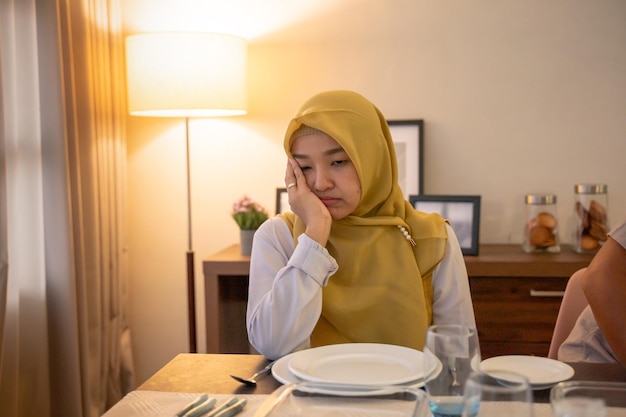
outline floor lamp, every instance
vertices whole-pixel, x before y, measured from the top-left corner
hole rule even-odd
[[[235,36],[220,34],[196,32],[171,32],[131,35],[126,40],[126,63],[129,113],[136,116],[185,118],[188,240],[188,248],[186,256],[189,333],[189,349],[191,353],[197,353],[196,328],[194,257],[192,235],[190,153],[189,132],[189,119],[197,117],[220,117],[246,114],[246,94],[245,90],[247,46],[245,40]]]

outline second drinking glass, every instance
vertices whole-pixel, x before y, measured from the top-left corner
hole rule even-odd
[[[442,417],[461,416],[463,407],[463,390],[468,377],[474,369],[478,369],[481,362],[479,344],[476,329],[461,325],[433,325],[428,328],[424,353],[425,369],[432,369],[434,364],[437,370],[430,375],[425,382],[425,388],[428,394],[429,406],[434,417]]]
[[[515,372],[500,370],[486,372],[474,371],[469,377],[464,388],[464,404],[463,417],[493,417],[497,416],[518,417],[533,417],[532,403],[533,399],[532,390],[528,379],[524,376]]]

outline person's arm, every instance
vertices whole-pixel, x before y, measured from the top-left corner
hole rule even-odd
[[[476,328],[475,319],[466,267],[458,239],[450,226],[446,225],[448,233],[446,256],[436,268],[433,274],[433,288],[434,292],[433,313],[433,324],[464,324]]]
[[[337,268],[337,264],[324,248],[306,235],[300,235],[297,246],[294,251],[293,238],[286,223],[281,218],[273,218],[263,224],[257,231],[254,238],[251,259],[247,317],[248,338],[254,348],[269,359],[276,359],[293,351],[308,347],[310,335],[321,313],[322,299],[322,288]]]
[[[610,236],[603,246],[595,255],[582,279],[582,285],[585,295],[588,300],[599,328],[615,354],[622,364],[626,364],[626,332],[624,331],[626,323],[626,249]]]

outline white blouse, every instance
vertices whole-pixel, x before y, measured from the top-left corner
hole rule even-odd
[[[298,245],[294,248],[293,236],[284,220],[275,216],[263,224],[255,233],[251,257],[249,291],[247,311],[247,328],[249,340],[254,348],[269,359],[277,359],[291,352],[309,347],[311,334],[321,314],[322,302],[322,289],[337,270],[337,264],[324,247],[304,234],[298,237]],[[433,273],[434,300],[433,305],[433,324],[461,324],[476,327],[466,267],[457,238],[450,226],[446,224],[448,236],[445,257]]]

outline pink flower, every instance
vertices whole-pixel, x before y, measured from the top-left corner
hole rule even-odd
[[[232,216],[242,230],[256,230],[262,223],[268,219],[268,213],[261,205],[248,196],[245,195],[233,204]]]

